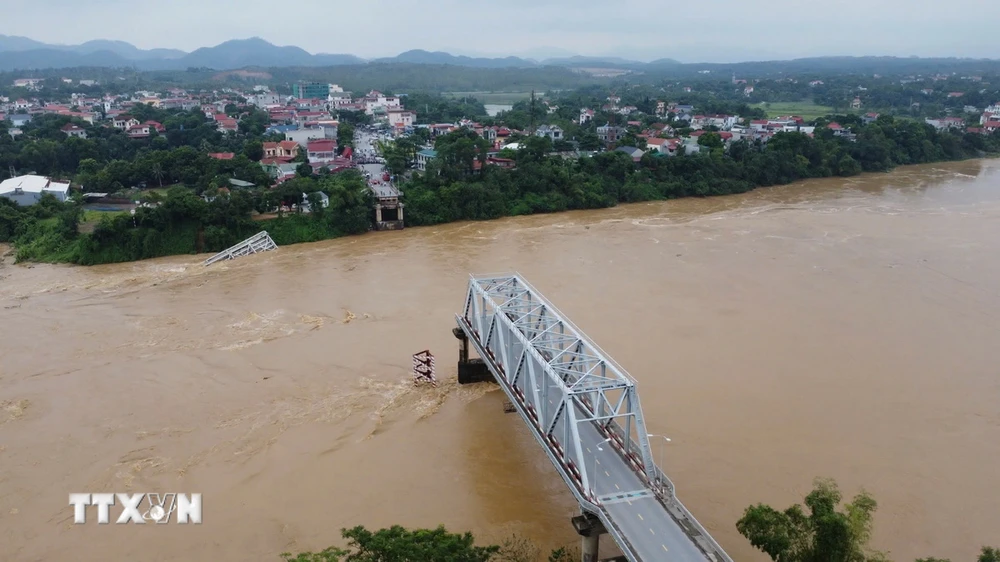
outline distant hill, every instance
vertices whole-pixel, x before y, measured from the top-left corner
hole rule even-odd
[[[0,52],[0,71],[54,68],[95,67],[124,67],[131,66],[135,62],[108,51],[102,51],[86,54],[48,48],[19,51],[12,51]]]
[[[525,68],[537,66],[535,62],[513,56],[501,58],[478,58],[463,56],[457,56],[444,52],[431,52],[423,50],[410,50],[393,57],[376,59],[372,62],[388,63],[437,64],[483,68]]]
[[[547,59],[541,63],[548,66],[558,66],[577,67],[596,66],[629,67],[643,66],[646,63],[617,57],[599,57],[577,56]]]
[[[58,51],[86,55],[105,51],[110,52],[130,60],[157,59],[175,59],[184,56],[186,52],[176,49],[158,49],[144,50],[124,41],[106,40],[94,40],[78,45],[59,45],[47,44],[25,37],[0,35],[0,52],[21,52],[37,50]]]
[[[105,40],[93,40],[80,45],[66,48],[69,50],[83,54],[89,54],[104,51],[108,51],[116,54],[126,59],[134,60],[153,59],[175,59],[183,57],[187,54],[183,51],[175,49],[158,49],[142,50],[129,43],[123,41]]]
[[[241,68],[250,66],[263,67],[327,66],[364,63],[363,59],[350,55],[331,54],[313,55],[300,48],[292,46],[278,47],[258,37],[244,40],[231,40],[216,46],[198,49],[176,60],[179,67],[204,67],[223,70]]]

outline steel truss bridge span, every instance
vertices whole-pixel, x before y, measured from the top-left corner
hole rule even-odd
[[[676,497],[673,483],[654,461],[634,379],[519,274],[471,276],[463,312],[456,316],[457,323],[484,362],[580,504],[584,514],[597,518],[629,561],[732,562],[729,556]]]

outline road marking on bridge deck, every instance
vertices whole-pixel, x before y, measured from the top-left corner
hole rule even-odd
[[[615,484],[616,489],[620,490],[620,488],[618,484]]]
[[[605,471],[606,476],[608,476],[609,478],[610,475],[608,471]]]
[[[665,552],[669,552],[666,546],[661,544],[661,545]]]
[[[650,528],[651,535],[652,534],[656,535],[655,534],[655,530],[654,532],[653,528]]]
[[[644,519],[641,514],[637,514],[639,519],[641,520],[645,520]]]

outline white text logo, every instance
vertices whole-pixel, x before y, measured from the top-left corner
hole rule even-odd
[[[114,523],[119,524],[133,523],[142,524],[149,522],[157,524],[165,524],[169,522],[172,514],[175,514],[175,522],[179,524],[202,524],[202,499],[200,493],[189,494],[173,493],[140,493],[136,494],[114,493],[70,493],[68,502],[74,511],[74,524],[86,524],[88,506],[96,507],[98,524],[109,524],[111,519],[111,506],[121,505],[121,511]]]

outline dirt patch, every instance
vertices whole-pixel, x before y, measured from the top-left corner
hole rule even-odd
[[[30,404],[29,400],[7,400],[3,401],[0,401],[0,425],[8,422],[17,420],[23,417]]]

